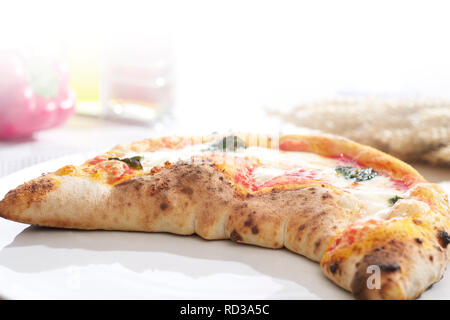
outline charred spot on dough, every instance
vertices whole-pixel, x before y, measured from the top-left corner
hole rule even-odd
[[[15,189],[8,192],[5,197],[5,200],[15,202],[25,194],[26,204],[29,208],[33,202],[37,205],[38,201],[40,201],[44,195],[54,190],[58,181],[53,180],[50,178],[46,178],[42,177],[22,185]]]
[[[339,266],[337,262],[330,264],[329,269],[332,274],[335,274],[337,271],[339,267]]]
[[[389,264],[383,264],[379,265],[380,269],[385,272],[389,273],[391,272],[395,272],[401,269],[401,267],[396,263],[391,263]]]
[[[354,250],[352,250],[354,254],[359,255],[361,252],[361,248],[357,246],[354,248],[352,249]]]
[[[142,187],[144,184],[141,182],[143,181],[137,180],[135,184],[133,186],[135,187],[133,188],[137,190],[135,191],[139,191]],[[125,180],[124,184],[126,182]],[[129,179],[128,181],[130,181]]]
[[[414,239],[416,243],[421,244],[423,243],[423,240],[420,238],[416,238]]]
[[[438,237],[440,244],[443,248],[447,248],[447,247],[450,242],[450,235],[445,231],[439,231],[438,236]]]
[[[317,217],[322,215],[326,215],[327,213],[327,211],[323,210],[318,214],[316,215]]]
[[[41,180],[31,182],[28,186],[29,191],[30,191],[33,193],[45,193],[49,191],[53,188],[54,185],[51,179],[46,178]]]
[[[154,184],[152,184],[148,186],[148,192],[147,192],[149,196],[153,196],[157,191],[156,185]]]
[[[315,252],[318,250],[321,244],[321,239],[318,239],[314,244],[315,248]]]
[[[253,224],[253,220],[251,216],[244,222],[244,225],[248,227],[252,225]]]
[[[29,207],[33,201],[38,200],[42,196],[53,190],[55,185],[51,179],[47,178],[40,178],[24,185],[21,189],[19,186],[19,188],[8,193],[5,198],[8,197],[17,197],[24,193],[29,193],[33,196],[29,198],[28,203],[27,203]]]
[[[418,225],[422,224],[422,221],[418,219],[413,219],[413,224],[414,222],[417,226]]]
[[[242,210],[248,207],[248,203],[246,202],[240,202],[236,203],[234,207],[236,212],[237,211]],[[240,211],[240,215],[243,215],[242,211],[241,213]]]
[[[351,290],[356,298],[368,298],[370,296],[366,281],[369,275],[366,270],[370,266],[378,266],[383,273],[387,278],[391,275],[398,275],[396,274],[402,270],[399,264],[399,259],[403,259],[405,250],[409,244],[403,241],[392,240],[382,246],[376,247],[362,258],[351,283]],[[388,292],[389,287],[382,287],[380,293]]]
[[[259,230],[257,226],[255,226],[257,225],[253,226],[251,230],[253,234],[258,234],[259,232]]]
[[[322,195],[322,199],[324,200],[327,199],[331,199],[332,197],[332,195],[330,193],[326,192]]]
[[[234,241],[235,242],[241,241],[242,239],[242,238],[236,230],[233,230],[230,235],[230,240]]]
[[[429,257],[429,261],[432,262],[434,261],[434,259],[433,255],[430,255]]]
[[[165,210],[169,207],[169,204],[165,202],[162,202],[160,205],[160,209],[164,211]]]
[[[190,195],[194,194],[193,193],[193,189],[190,187],[186,186],[184,187],[180,190],[180,191],[185,194]]]

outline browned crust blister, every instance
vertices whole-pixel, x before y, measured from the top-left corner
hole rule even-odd
[[[37,225],[66,228],[164,232],[186,235],[197,234],[205,239],[224,239],[271,248],[285,248],[320,262],[325,275],[342,287],[353,292],[358,298],[415,298],[429,286],[440,279],[448,262],[448,203],[444,204],[443,217],[434,229],[428,229],[420,239],[397,236],[394,228],[383,241],[375,241],[373,246],[354,253],[348,258],[337,261],[326,252],[330,246],[358,217],[357,212],[342,204],[342,194],[326,185],[303,186],[291,189],[272,189],[257,193],[242,193],[216,165],[206,160],[200,161],[179,162],[148,174],[139,175],[114,186],[103,185],[85,178],[48,174],[22,185],[8,193],[0,203],[0,216],[15,221]],[[369,158],[385,170],[387,161],[391,164],[395,173],[404,172],[421,182],[425,181],[414,169],[388,156],[382,161],[384,154],[373,149],[364,147],[344,139],[317,136],[305,137],[288,136],[289,139],[307,141],[312,151],[320,153],[318,147],[328,147],[335,140],[334,152],[346,151],[362,158]],[[366,286],[368,275],[366,271],[369,265],[379,265],[382,271],[382,289],[377,291],[368,290]]]

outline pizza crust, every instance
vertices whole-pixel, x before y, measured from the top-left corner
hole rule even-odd
[[[394,223],[375,228],[379,230],[370,230],[362,240],[360,245],[353,246],[350,251],[346,253],[349,249],[338,247],[325,253],[321,261],[321,268],[325,275],[340,286],[352,292],[357,298],[366,299],[415,299],[434,283],[441,279],[446,269],[450,251],[439,242],[438,233],[433,230],[419,227],[422,222],[410,220],[404,220],[401,225]],[[378,287],[371,288],[369,283],[373,283],[374,267],[378,268],[380,277]],[[411,228],[413,232],[404,232]]]

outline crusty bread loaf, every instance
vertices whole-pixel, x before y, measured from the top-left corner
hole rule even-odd
[[[450,165],[450,101],[433,99],[392,99],[370,98],[338,98],[303,104],[296,107],[288,113],[270,112],[282,117],[286,121],[298,126],[310,128],[341,135],[358,142],[372,146],[405,160],[412,161],[422,161],[438,165]]]

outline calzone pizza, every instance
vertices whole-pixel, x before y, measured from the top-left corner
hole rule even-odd
[[[429,183],[409,165],[375,149],[336,136],[326,135],[288,135],[279,137],[243,135],[195,137],[168,137],[146,140],[118,146],[80,165],[69,165],[30,181],[9,192],[0,203],[0,216],[14,221],[36,225],[61,228],[164,232],[186,235],[196,234],[205,239],[224,239],[271,248],[286,248],[319,263],[324,275],[341,287],[364,299],[414,299],[442,277],[450,257],[450,216],[447,196],[437,185]]]

